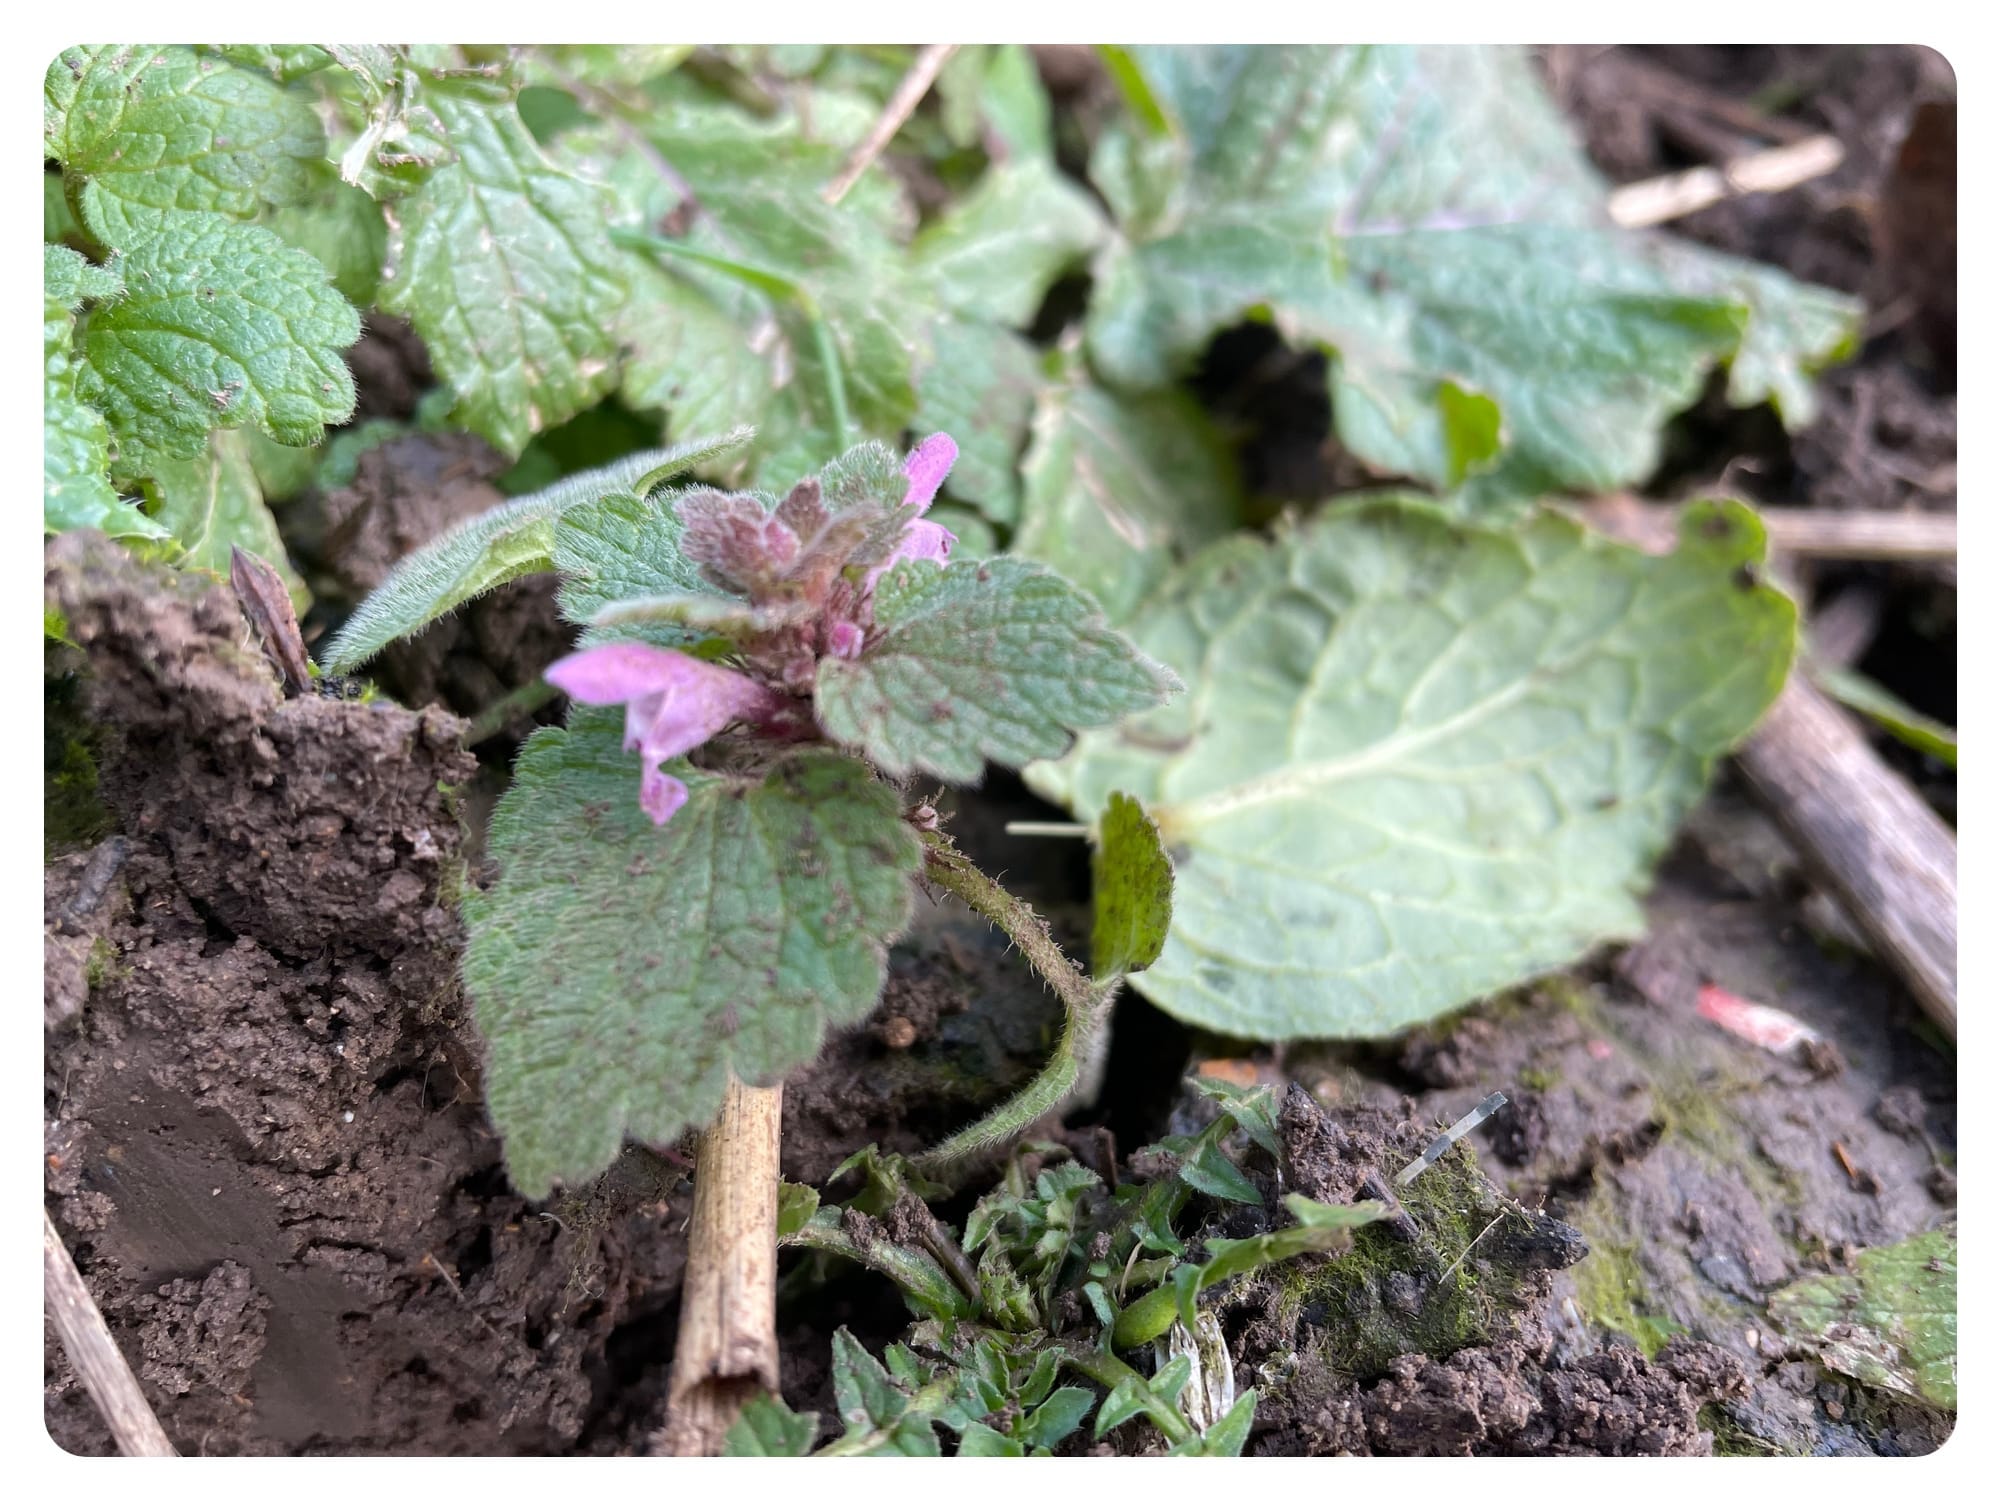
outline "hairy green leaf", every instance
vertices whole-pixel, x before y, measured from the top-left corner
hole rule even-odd
[[[271,563],[284,579],[301,614],[310,599],[304,584],[290,565],[284,545],[248,452],[247,434],[216,432],[209,435],[205,451],[194,459],[160,460],[141,482],[153,519],[164,525],[184,551],[178,562],[228,577],[231,548],[236,545]]]
[[[1155,962],[1165,942],[1172,913],[1173,868],[1160,839],[1159,830],[1136,800],[1119,792],[1113,792],[1100,819],[1092,864],[1095,914],[1092,931],[1092,970],[1099,983],[1143,969]]]
[[[867,1450],[902,1456],[937,1457],[941,1450],[929,1417],[911,1407],[909,1397],[886,1368],[844,1327],[836,1331],[833,1342],[833,1378],[837,1409],[850,1439],[873,1437],[881,1439]]]
[[[809,1454],[818,1429],[819,1417],[816,1412],[793,1413],[781,1398],[760,1392],[747,1403],[725,1436],[722,1451],[724,1457],[801,1457]]]
[[[136,473],[155,455],[172,459],[198,457],[210,429],[250,425],[291,446],[311,446],[352,411],[356,392],[342,353],[360,334],[356,312],[328,285],[325,270],[313,257],[288,247],[272,232],[206,212],[158,216],[152,232],[125,247],[116,263],[125,285],[125,295],[92,309],[83,330],[84,367],[79,373],[79,392],[104,411],[119,445],[120,469]]]
[[[815,1055],[827,1026],[858,1023],[879,999],[888,945],[907,924],[919,852],[894,794],[853,758],[817,749],[777,762],[760,782],[671,763],[690,790],[688,801],[663,828],[638,807],[636,759],[624,752],[618,714],[577,710],[568,729],[539,729],[520,752],[513,785],[494,812],[488,846],[500,872],[490,889],[468,894],[464,978],[488,1052],[487,1096],[515,1186],[532,1198],[593,1176],[612,1160],[626,1136],[665,1143],[712,1118],[729,1077],[770,1085]]]
[[[164,537],[167,531],[137,507],[121,499],[109,480],[110,435],[102,414],[78,398],[73,311],[83,299],[115,296],[123,287],[116,273],[92,266],[71,249],[45,245],[44,400],[44,526],[50,532],[93,527],[111,536]]]
[[[1735,503],[1691,507],[1676,554],[1655,558],[1599,539],[1550,511],[1513,530],[1457,522],[1433,506],[1391,495],[1338,505],[1276,541],[1244,536],[1214,546],[1178,573],[1129,627],[1136,642],[1185,676],[1190,693],[1146,717],[1086,736],[1066,761],[1029,768],[1030,785],[1092,821],[1116,788],[1137,796],[1153,815],[1176,862],[1173,926],[1160,960],[1132,982],[1177,1017],[1227,1034],[1267,1038],[1379,1036],[1570,962],[1596,943],[1643,930],[1637,896],[1677,822],[1700,794],[1714,759],[1751,728],[1785,679],[1797,630],[1792,603],[1754,579],[1764,540],[1754,513]]]
[[[397,205],[381,297],[384,309],[407,316],[424,340],[437,370],[458,396],[454,416],[509,455],[518,455],[533,435],[594,404],[617,383],[616,321],[629,291],[626,259],[609,240],[610,197],[604,188],[558,171],[542,154],[511,102],[497,103],[439,87],[427,96],[448,134],[457,160],[432,170],[414,194]]]
[[[910,248],[914,269],[931,298],[963,316],[1015,327],[1028,325],[1054,279],[1091,254],[1106,233],[1104,219],[1085,193],[1061,177],[1050,160],[1024,156],[991,168],[973,188],[924,229]]]
[[[1328,348],[1336,424],[1343,444],[1374,467],[1450,489],[1478,477],[1473,499],[1502,500],[1561,487],[1599,489],[1642,480],[1658,462],[1660,425],[1694,400],[1713,366],[1732,361],[1730,397],[1742,405],[1773,399],[1788,423],[1810,418],[1809,372],[1850,352],[1858,306],[1740,261],[1607,225],[1603,189],[1518,53],[1500,47],[1134,48],[1133,81],[1162,113],[1158,130],[1134,124],[1101,140],[1092,172],[1120,213],[1127,239],[1104,258],[1087,328],[1094,363],[1120,384],[1159,385],[1190,363],[1215,332],[1248,316],[1268,317],[1291,339]]]
[[[335,672],[350,672],[393,641],[417,631],[463,603],[514,578],[557,566],[558,521],[573,508],[620,497],[636,501],[667,479],[743,445],[751,435],[745,428],[718,437],[685,442],[669,449],[632,454],[604,468],[570,476],[546,490],[509,501],[464,522],[403,559],[377,589],[356,609],[326,651],[325,664]],[[591,554],[571,540],[573,558],[587,592],[594,564]]]
[[[104,196],[105,217],[93,216],[93,227],[114,245],[125,243],[117,231],[123,209],[211,211],[241,219],[264,206],[297,202],[312,192],[326,137],[307,98],[283,90],[269,78],[186,48],[118,45],[68,48],[48,68],[44,84],[45,151],[71,173],[89,178]]]
[[[859,660],[822,659],[815,698],[821,724],[830,736],[859,750],[893,776],[919,770],[963,785],[978,781],[987,760],[1014,768],[1064,752],[1075,730],[1106,724],[1161,702],[1178,686],[1173,676],[1106,627],[1089,599],[1061,578],[1021,559],[1007,557],[941,566],[906,562],[889,571],[875,586],[875,616],[878,633]]]
[[[1129,394],[1111,392],[1079,376],[1044,391],[1034,418],[1033,438],[1022,466],[1022,517],[1013,550],[1057,567],[1096,598],[1114,624],[1126,619],[1182,558],[1237,527],[1243,505],[1237,466],[1195,401],[1178,389]]]
[[[1808,1342],[1827,1366],[1869,1384],[1912,1396],[1946,1410],[1956,1410],[1957,1335],[1956,1236],[1943,1229],[1859,1252],[1851,1272],[1803,1277],[1773,1294],[1769,1310],[1789,1336]]]

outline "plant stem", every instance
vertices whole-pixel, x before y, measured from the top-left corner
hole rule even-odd
[[[925,876],[1004,932],[1061,999],[1065,1012],[1064,1031],[1047,1065],[1022,1092],[915,1161],[918,1170],[934,1176],[1004,1143],[1062,1105],[1069,1096],[1106,1016],[1115,989],[1094,984],[1051,938],[1045,922],[1024,902],[1013,896],[971,862],[940,831],[925,832]]]
[[[557,696],[558,690],[551,684],[538,678],[511,691],[482,710],[468,724],[462,743],[464,747],[470,748],[501,732],[516,718],[530,715]]]
[[[889,1278],[905,1295],[931,1315],[948,1319],[964,1319],[974,1316],[978,1310],[926,1252],[888,1242],[885,1234],[863,1246],[834,1221],[826,1210],[788,1236],[786,1245],[840,1254]]]
[[[1080,1345],[1064,1344],[1063,1360],[1080,1373],[1095,1381],[1110,1391],[1128,1383],[1143,1394],[1143,1409],[1170,1443],[1180,1443],[1194,1436],[1194,1429],[1179,1410],[1153,1393],[1146,1379],[1130,1366],[1110,1352]]]
[[[776,1224],[782,1089],[750,1087],[731,1077],[718,1118],[700,1137],[695,1170],[695,1198],[678,1336],[661,1447],[673,1456],[715,1456],[744,1404],[761,1391],[775,1394],[780,1390],[776,1330]]]

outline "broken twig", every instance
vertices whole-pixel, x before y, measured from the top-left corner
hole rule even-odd
[[[822,191],[822,199],[830,205],[837,205],[889,143],[915,110],[950,57],[958,50],[958,44],[931,44],[922,49],[864,138],[850,155],[835,178]]]
[[[76,1375],[104,1419],[122,1455],[154,1457],[179,1456],[151,1408],[45,1208],[44,1219],[45,1307]]]
[[[1747,195],[1786,191],[1834,171],[1845,157],[1840,140],[1830,135],[1815,135],[1807,139],[1738,158],[1719,167],[1705,166],[1632,183],[1614,190],[1608,197],[1608,212],[1613,222],[1623,228],[1649,227],[1681,218],[1728,199]]]
[[[682,1287],[682,1306],[661,1449],[674,1456],[716,1456],[743,1406],[760,1392],[775,1395],[780,1390],[776,1314],[777,1206],[782,1087],[754,1088],[731,1077],[717,1121],[701,1134],[697,1153],[689,1256]]]
[[[1956,1040],[1956,842],[1950,827],[1874,752],[1861,728],[1796,671],[1760,726],[1737,754],[1745,774],[1820,884],[1833,893],[1879,957],[1903,979],[1920,1005],[1949,1038]]]

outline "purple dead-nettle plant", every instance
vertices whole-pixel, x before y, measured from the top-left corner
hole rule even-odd
[[[906,927],[920,878],[953,893],[1003,928],[1063,998],[1070,1023],[1048,1070],[1022,1095],[926,1158],[937,1172],[1018,1132],[1068,1097],[1118,981],[1154,959],[1165,934],[1170,871],[1151,824],[1130,799],[1115,799],[1096,832],[1100,904],[1092,977],[1057,949],[1040,920],[959,854],[931,809],[937,783],[974,784],[988,762],[1016,768],[1065,753],[1075,733],[1154,708],[1180,685],[1105,623],[1093,600],[1057,575],[1017,557],[953,558],[953,533],[926,515],[957,455],[950,436],[931,435],[906,455],[865,442],[778,495],[666,483],[685,468],[713,465],[745,436],[634,457],[484,515],[407,560],[357,614],[329,655],[340,670],[494,584],[533,570],[561,573],[560,605],[583,635],[546,678],[574,701],[566,724],[532,734],[490,823],[487,866],[467,885],[463,974],[487,1048],[486,1093],[516,1185],[533,1197],[595,1176],[628,1139],[663,1146],[712,1123],[731,1091],[772,1086],[815,1055],[827,1027],[858,1024],[879,1000],[888,947]]]
[[[547,680],[579,703],[626,706],[625,748],[642,756],[641,806],[662,825],[687,801],[687,786],[659,769],[665,760],[685,755],[739,721],[781,739],[805,739],[815,734],[808,705],[821,657],[859,660],[869,638],[875,582],[902,560],[945,563],[956,538],[944,525],[923,518],[955,460],[958,448],[949,435],[933,434],[903,464],[909,487],[900,504],[885,513],[859,505],[830,511],[817,479],[804,480],[772,511],[758,497],[701,490],[677,501],[682,557],[699,565],[703,578],[748,606],[727,618],[711,605],[704,616],[723,631],[741,662],[740,668],[719,667],[677,650],[626,640],[590,646],[552,665]],[[627,622],[654,614],[691,618],[703,613],[699,603],[666,597],[608,609],[599,618]]]

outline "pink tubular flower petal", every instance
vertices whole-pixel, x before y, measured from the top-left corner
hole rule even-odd
[[[956,536],[940,523],[919,519],[910,525],[889,560],[890,564],[903,559],[927,560],[942,563],[947,562],[950,549],[956,540]]]
[[[937,433],[923,440],[906,458],[904,470],[910,482],[903,504],[914,506],[920,513],[928,509],[958,456],[957,444],[948,434]]]
[[[685,668],[702,666],[680,653],[638,642],[619,642],[592,647],[559,659],[545,670],[545,679],[575,700],[594,705],[626,704],[649,694],[661,693],[685,681]]]
[[[625,745],[640,752],[642,763],[641,806],[657,824],[665,824],[688,798],[687,786],[660,770],[664,762],[689,752],[738,720],[767,721],[782,713],[786,705],[781,695],[738,673],[673,651],[633,641],[591,647],[560,660],[546,669],[545,678],[580,702],[598,705],[626,704]]]

